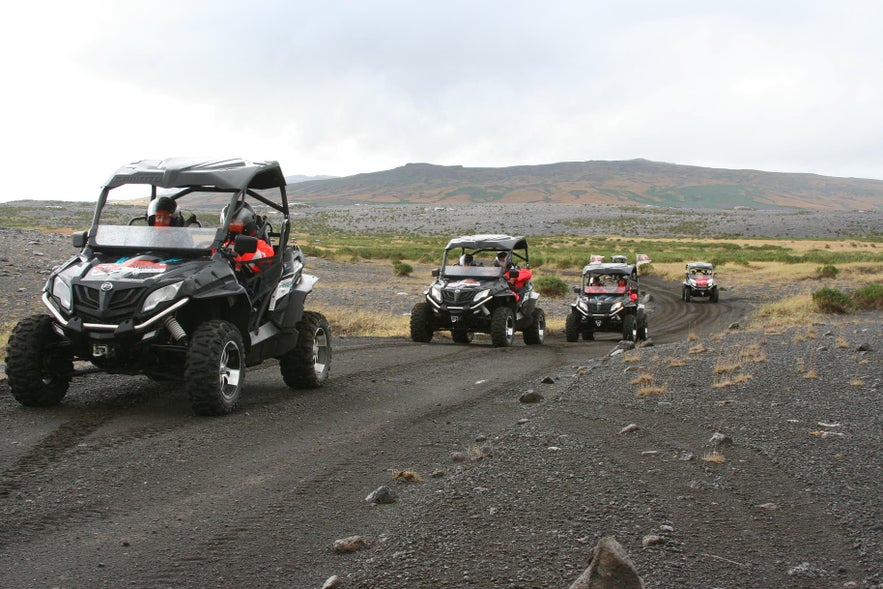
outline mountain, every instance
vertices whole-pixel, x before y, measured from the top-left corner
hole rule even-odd
[[[625,161],[594,161],[494,168],[475,168],[412,163],[390,170],[322,180],[310,180],[288,185],[289,200],[298,202],[332,204],[372,203],[381,204],[528,203],[537,202],[580,204],[636,205],[721,209],[737,207],[824,210],[883,210],[883,180],[828,177],[819,175],[711,168],[681,165],[637,159]]]
[[[294,184],[307,181],[332,179],[337,177],[331,176],[326,176],[318,175],[314,176],[298,175],[292,175],[288,176],[285,176],[286,184]]]

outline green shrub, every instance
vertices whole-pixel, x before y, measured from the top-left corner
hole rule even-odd
[[[855,304],[850,296],[836,289],[826,287],[812,293],[812,298],[814,303],[820,312],[827,313],[836,313],[840,314],[847,313],[853,310]]]
[[[872,283],[860,288],[852,293],[852,298],[857,308],[861,310],[883,310],[883,284],[879,283]]]
[[[559,278],[554,276],[543,276],[532,281],[535,288],[540,294],[551,297],[564,297],[570,292],[570,288],[566,282]]]
[[[832,279],[836,278],[839,273],[839,269],[835,266],[831,264],[826,264],[823,266],[821,266],[816,269],[816,277],[822,279]]]
[[[406,263],[402,262],[398,260],[392,260],[393,271],[396,276],[409,276],[413,271],[413,267]]]

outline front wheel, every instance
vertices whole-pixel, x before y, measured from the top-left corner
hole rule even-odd
[[[328,378],[330,371],[332,352],[330,329],[327,319],[320,313],[305,311],[301,321],[297,324],[298,336],[297,345],[279,359],[280,370],[285,384],[291,388],[300,389],[308,389],[321,387]]]
[[[637,331],[636,318],[634,314],[628,314],[623,317],[623,331],[622,335],[623,339],[634,342],[637,338]]]
[[[6,372],[11,393],[21,405],[35,407],[46,407],[56,405],[64,398],[69,387],[73,366],[71,349],[52,331],[52,319],[47,315],[34,315],[23,319],[15,326],[8,341]]]
[[[511,346],[514,340],[515,324],[515,317],[512,310],[508,307],[502,306],[494,310],[491,320],[491,336],[493,347],[507,347]]]
[[[239,402],[245,375],[245,351],[241,333],[232,323],[220,320],[211,320],[200,325],[194,332],[185,362],[185,388],[190,399],[193,410],[198,415],[224,415],[232,412]]]
[[[683,288],[683,292],[682,299],[686,302],[690,302],[691,300],[691,291],[690,287],[686,286]]]
[[[641,316],[637,323],[637,331],[636,336],[638,340],[645,341],[648,339],[648,324],[646,314]]]
[[[533,314],[533,321],[530,326],[529,326],[523,330],[523,338],[526,345],[534,345],[543,344],[545,339],[546,321],[544,311],[540,308],[536,308]]]
[[[711,303],[716,303],[719,301],[719,297],[718,288],[714,287],[711,292],[710,299]]]
[[[410,319],[410,334],[413,342],[427,343],[431,341],[434,331],[434,315],[431,306],[425,301],[420,303],[416,303],[412,309]]]
[[[577,342],[580,334],[580,317],[576,312],[572,312],[567,315],[565,325],[565,334],[567,342]]]

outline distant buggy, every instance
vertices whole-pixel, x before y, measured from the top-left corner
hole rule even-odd
[[[717,303],[719,299],[719,290],[715,275],[713,264],[705,262],[690,262],[686,264],[685,278],[682,287],[682,300],[689,303],[693,297],[706,297],[713,303]]]
[[[647,315],[643,303],[639,302],[639,281],[636,266],[623,263],[590,263],[583,268],[582,273],[581,286],[573,288],[578,297],[565,321],[565,334],[567,342],[577,342],[580,336],[585,340],[593,340],[595,332],[609,332],[620,333],[623,339],[633,341],[646,340],[648,336],[648,326]]]
[[[490,334],[493,347],[507,347],[512,345],[516,331],[521,331],[526,345],[544,344],[546,324],[544,311],[536,305],[540,295],[533,289],[529,267],[528,246],[526,238],[504,235],[472,235],[452,239],[445,248],[441,268],[433,270],[434,281],[425,292],[425,300],[414,305],[411,312],[410,325],[411,339],[416,342],[429,342],[436,331],[450,331],[453,341],[467,345],[472,341],[475,332]]]
[[[304,273],[304,255],[297,246],[289,244],[290,222],[284,176],[277,162],[251,162],[243,160],[201,161],[171,159],[137,162],[118,169],[102,189],[89,230],[73,234],[73,242],[82,252],[53,270],[41,296],[48,313],[24,318],[13,330],[7,349],[7,378],[13,396],[25,406],[52,406],[63,400],[73,376],[95,371],[146,376],[154,380],[181,382],[196,414],[217,415],[232,412],[240,399],[247,367],[277,358],[284,383],[293,388],[319,388],[329,376],[332,349],[328,322],[321,314],[304,310],[305,300],[318,278]],[[157,198],[177,213],[183,208],[212,211],[215,227],[203,227],[193,214],[187,223],[175,213],[170,226],[159,226]],[[142,198],[149,214],[129,219],[118,218],[118,204],[131,203],[132,196]],[[75,371],[73,360],[90,362],[93,368]]]

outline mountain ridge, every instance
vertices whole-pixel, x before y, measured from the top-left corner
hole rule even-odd
[[[302,181],[288,186],[289,200],[317,204],[419,204],[434,205],[480,203],[505,203],[598,204],[723,209],[736,207],[823,210],[883,210],[883,180],[833,177],[807,173],[789,173],[742,169],[711,168],[634,159],[635,160],[570,162],[502,167],[466,167],[459,165],[444,166],[427,163],[409,163],[394,169],[335,178]]]

